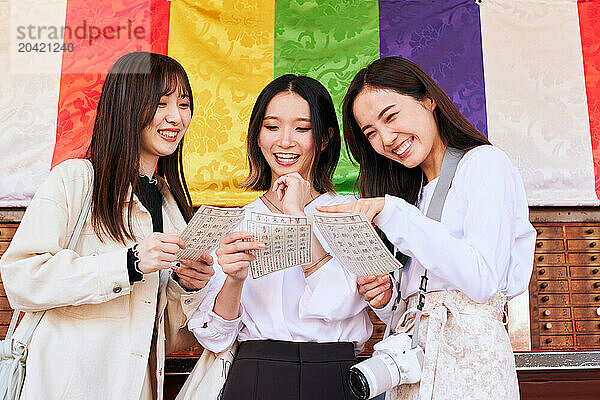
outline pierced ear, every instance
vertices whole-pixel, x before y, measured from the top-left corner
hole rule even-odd
[[[325,139],[324,140],[321,146],[321,151],[325,150],[326,146],[327,147],[330,140],[334,133],[334,130],[331,126],[328,130],[328,137]]]

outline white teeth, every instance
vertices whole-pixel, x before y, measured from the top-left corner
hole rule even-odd
[[[275,153],[277,154],[274,155],[278,158],[283,159],[295,159],[299,157],[299,155],[295,154]]]
[[[396,148],[393,152],[398,155],[402,154],[404,152],[409,148],[413,141],[413,138],[408,138],[410,139],[405,140],[400,147]]]
[[[160,134],[167,137],[171,138],[175,138],[177,136],[178,132],[174,131],[159,131]]]

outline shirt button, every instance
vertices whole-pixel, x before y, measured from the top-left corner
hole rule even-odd
[[[120,293],[122,290],[123,289],[119,286],[115,286],[113,289],[113,293]]]
[[[94,252],[90,255],[93,256],[98,256],[98,253],[96,252]]]
[[[192,300],[188,298],[189,299],[185,299],[184,302],[185,304],[189,305],[192,301]]]

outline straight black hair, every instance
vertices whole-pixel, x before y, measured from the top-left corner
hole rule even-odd
[[[310,77],[287,74],[277,78],[268,84],[260,93],[254,105],[250,119],[246,142],[248,159],[250,168],[248,177],[240,186],[254,190],[264,191],[269,189],[271,184],[271,170],[258,145],[258,139],[267,106],[276,95],[282,92],[293,92],[302,97],[309,105],[314,148],[314,156],[311,168],[311,178],[313,187],[320,193],[336,190],[333,183],[333,175],[339,159],[341,144],[340,132],[334,106],[330,95],[326,88],[318,81]]]

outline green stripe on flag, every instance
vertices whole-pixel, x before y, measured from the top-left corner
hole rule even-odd
[[[380,56],[378,0],[350,0],[346,1],[332,0],[276,0],[275,5],[275,44],[274,67],[275,77],[288,73],[308,75],[318,80],[326,86],[331,93],[341,127],[341,108],[344,96],[351,80],[358,71]],[[352,164],[345,148],[342,143],[342,154],[334,177],[334,181],[340,193],[347,194],[353,193],[353,186],[358,174],[358,167]]]

